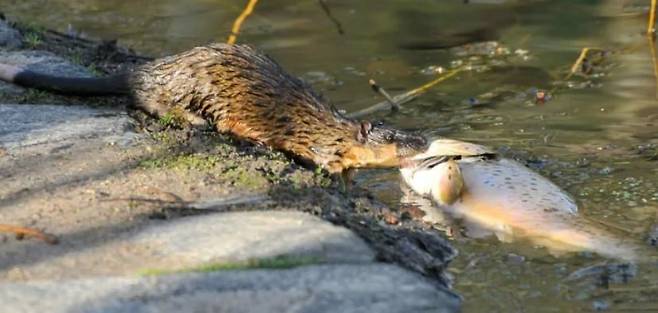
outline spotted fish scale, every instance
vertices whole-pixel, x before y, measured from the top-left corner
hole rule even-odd
[[[404,180],[416,193],[429,198],[439,207],[454,217],[462,218],[494,232],[502,240],[526,239],[544,246],[554,252],[577,251],[584,250],[593,251],[606,256],[623,259],[635,259],[634,249],[621,243],[620,239],[597,227],[579,215],[576,203],[569,195],[547,179],[517,162],[509,159],[501,158],[486,147],[448,139],[440,139],[433,142],[426,152],[417,155],[404,162],[400,172]],[[455,164],[459,170],[452,169]]]

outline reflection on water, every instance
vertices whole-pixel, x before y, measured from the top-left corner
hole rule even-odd
[[[611,229],[641,240],[656,217],[658,205],[658,107],[648,43],[642,34],[646,17],[641,14],[649,1],[471,1],[469,5],[460,0],[432,1],[326,1],[334,17],[340,22],[345,33],[341,35],[316,1],[261,1],[243,26],[238,42],[250,43],[270,53],[290,71],[309,80],[339,107],[353,112],[380,100],[366,85],[371,77],[394,94],[432,80],[436,66],[447,68],[459,63],[472,63],[476,69],[444,83],[404,107],[398,115],[379,114],[374,117],[400,127],[486,144],[523,160],[571,193],[578,200],[582,214]],[[656,308],[658,274],[655,266],[640,265],[630,282],[612,281],[606,289],[585,279],[565,280],[572,271],[603,261],[595,256],[580,255],[555,258],[530,245],[500,243],[495,240],[460,238],[453,242],[462,252],[451,268],[456,276],[455,287],[465,298],[465,312],[519,311],[564,312],[609,307],[618,310]],[[190,1],[159,0],[135,1],[99,0],[0,0],[7,16],[62,30],[70,29],[100,38],[118,38],[120,43],[152,55],[168,54],[211,41],[226,41],[233,20],[247,1],[196,0]],[[368,171],[359,176],[360,183],[374,189],[384,201],[396,206],[401,196],[396,171]],[[576,75],[567,81],[561,81],[583,47],[610,49],[611,53],[590,77]],[[432,49],[457,45],[474,39],[499,41],[490,54],[454,49]],[[551,100],[541,105],[534,102],[537,89],[554,90]]]

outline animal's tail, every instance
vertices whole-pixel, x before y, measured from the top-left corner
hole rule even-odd
[[[100,78],[79,78],[63,77],[39,73],[16,66],[7,64],[0,63],[0,80],[19,85],[25,87],[38,89],[68,95],[86,96],[117,95],[128,94],[130,91],[128,82],[129,78],[129,74],[122,74]]]

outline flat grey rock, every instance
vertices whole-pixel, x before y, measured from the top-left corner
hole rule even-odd
[[[14,149],[38,146],[43,146],[44,152],[57,147],[77,143],[81,139],[95,139],[104,140],[109,143],[125,143],[133,138],[135,134],[131,132],[132,122],[125,112],[119,110],[90,108],[82,106],[43,105],[20,105],[0,104],[0,114],[3,118],[0,122],[0,145],[10,152]]]
[[[309,214],[296,211],[254,211],[252,212],[232,212],[181,218],[142,230],[126,242],[127,244],[145,247],[159,258],[182,260],[194,260],[194,262],[202,263],[220,260],[234,261],[275,257],[280,255],[314,257],[326,262],[373,262],[376,254],[366,245],[364,241],[346,228],[336,226]]]
[[[18,31],[10,26],[5,20],[0,19],[0,48],[12,49],[16,49],[22,45],[22,37]]]
[[[364,241],[346,228],[336,226],[310,214],[294,211],[253,211],[218,213],[178,218],[173,220],[156,220],[142,226],[108,239],[106,244],[51,255],[47,257],[48,261],[25,265],[20,264],[14,267],[14,273],[5,277],[23,277],[29,280],[49,280],[75,279],[102,276],[136,275],[141,272],[157,271],[170,272],[193,269],[209,265],[232,265],[262,261],[266,264],[271,264],[270,259],[281,257],[283,264],[370,263],[375,262],[375,253]],[[15,251],[10,250],[0,251],[0,258],[11,259],[10,254],[19,253],[22,246],[17,246]]]
[[[31,50],[21,50],[19,51],[0,51],[0,63],[3,63],[20,66],[33,71],[67,77],[94,77],[85,67],[71,63],[70,61],[47,51]]]
[[[16,283],[0,283],[0,301],[4,313],[23,312],[88,312],[265,312],[307,312],[311,313],[334,312],[350,313],[363,312],[458,312],[460,300],[454,294],[438,289],[422,277],[396,266],[375,263],[367,265],[328,265],[308,266],[285,270],[266,270],[230,271],[207,273],[190,273],[153,277],[115,278],[98,278],[81,280]]]
[[[0,63],[15,65],[32,71],[64,77],[94,77],[86,67],[74,64],[69,61],[50,52],[44,51],[21,50],[17,51],[0,51]],[[0,92],[15,94],[25,93],[25,89],[5,82],[0,82]]]

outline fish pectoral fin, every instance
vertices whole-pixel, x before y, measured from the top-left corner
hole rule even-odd
[[[432,191],[433,198],[441,205],[448,205],[452,204],[460,198],[464,189],[464,180],[459,166],[456,161],[450,159],[441,164],[438,175],[439,178]]]

